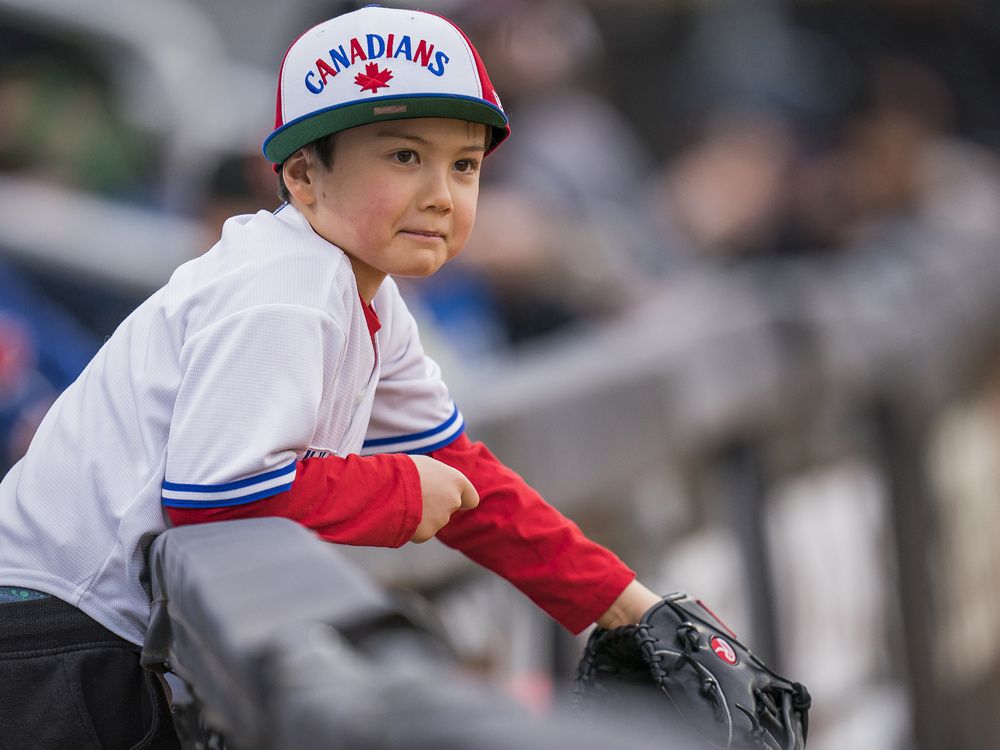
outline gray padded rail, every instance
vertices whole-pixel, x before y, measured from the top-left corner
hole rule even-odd
[[[533,715],[490,687],[455,674],[447,649],[432,631],[371,582],[362,570],[308,530],[287,519],[271,518],[216,523],[170,529],[155,540],[150,551],[153,609],[142,659],[147,668],[161,671],[168,668],[185,680],[203,707],[207,723],[222,732],[231,748],[262,750],[453,748],[540,750],[562,746],[599,750],[621,742],[640,750],[654,747],[653,733],[604,722],[598,727],[561,713],[544,719]]]

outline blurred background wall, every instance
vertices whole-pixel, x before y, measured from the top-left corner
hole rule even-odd
[[[1000,316],[1000,6],[988,0],[494,0],[429,0],[417,6],[455,17],[480,49],[512,120],[513,137],[486,163],[477,228],[465,253],[430,280],[400,280],[433,355],[441,361],[476,438],[483,438],[554,503],[664,591],[682,587],[703,598],[758,650],[814,692],[812,748],[991,748],[1000,696]],[[42,413],[129,311],[184,262],[211,247],[226,216],[277,207],[273,174],[258,150],[273,121],[274,81],[286,45],[307,27],[357,5],[337,2],[0,0],[0,467],[21,456]],[[389,586],[415,589],[435,604],[470,667],[540,710],[564,694],[579,643],[558,632],[508,587],[433,545],[388,554],[372,550],[355,553]]]

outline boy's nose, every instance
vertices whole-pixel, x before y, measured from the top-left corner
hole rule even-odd
[[[453,200],[448,175],[435,170],[428,174],[421,197],[421,208],[446,213],[451,211],[453,207]]]

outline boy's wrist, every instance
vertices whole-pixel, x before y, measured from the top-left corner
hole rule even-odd
[[[612,605],[597,619],[596,624],[602,628],[609,629],[630,624],[636,624],[649,609],[660,601],[662,598],[647,588],[636,579],[629,583]]]

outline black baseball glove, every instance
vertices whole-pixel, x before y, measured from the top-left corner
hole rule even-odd
[[[574,689],[574,709],[582,713],[605,711],[620,717],[666,725],[678,736],[691,729],[700,747],[727,748],[759,748],[769,750],[799,750],[805,747],[810,697],[804,686],[775,674],[753,655],[704,605],[681,592],[669,595],[647,612],[638,625],[628,625],[609,630],[598,628],[591,634],[578,668]],[[664,694],[672,708],[662,712]],[[656,703],[645,700],[658,695]]]

